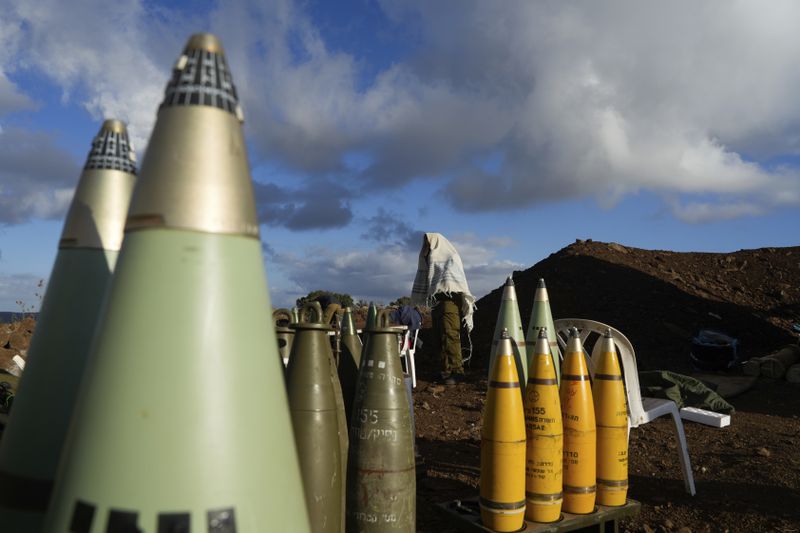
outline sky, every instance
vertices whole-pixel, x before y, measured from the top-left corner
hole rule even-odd
[[[800,221],[800,41],[800,3],[793,1],[562,2],[429,0],[248,0],[159,2],[139,0],[0,0],[0,312],[39,307],[39,281],[49,278],[64,217],[92,140],[105,117],[125,120],[141,160],[173,65],[190,34],[207,30],[221,37],[241,101],[272,304],[285,307],[316,288],[350,294],[357,299],[387,303],[410,293],[423,232],[442,232],[460,251],[472,293],[479,297],[501,285],[514,270],[523,270],[578,239],[592,239],[651,249],[727,252],[745,248],[798,245]]]

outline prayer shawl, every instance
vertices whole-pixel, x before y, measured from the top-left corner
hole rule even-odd
[[[462,319],[468,331],[473,330],[473,314],[475,298],[470,292],[465,275],[462,261],[458,253],[451,243],[442,235],[438,233],[426,233],[423,240],[423,244],[419,257],[418,268],[412,288],[411,300],[413,305],[425,305],[431,307],[435,304],[434,295],[441,293],[448,295],[452,293],[460,293],[464,296],[461,311]]]

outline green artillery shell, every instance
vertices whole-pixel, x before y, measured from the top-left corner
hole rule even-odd
[[[341,394],[337,402],[337,392],[334,382],[336,375],[328,333],[332,328],[321,322],[322,314],[318,302],[315,306],[308,304],[303,308],[311,311],[312,319],[307,322],[293,323],[292,327],[296,332],[286,373],[286,379],[289,403],[311,527],[313,532],[338,532],[342,530],[344,513],[342,444],[340,440],[340,408]],[[343,420],[343,403],[341,403],[341,415]]]
[[[548,292],[545,283],[544,279],[539,279],[535,293],[529,324],[526,335],[526,344],[531,353],[536,344],[539,332],[543,328],[547,328],[548,337],[550,345],[550,352],[552,355],[557,379],[560,384],[561,376],[561,352],[558,344],[551,311]]]
[[[384,310],[378,315],[375,327],[367,331],[369,335],[364,350],[350,428],[350,450],[348,464],[347,495],[347,532],[416,532],[416,490],[414,444],[408,401],[399,356],[397,330],[388,327],[389,310]]]
[[[43,301],[36,331],[29,350],[26,367],[0,447],[0,526],[6,531],[36,531],[41,529],[71,415],[74,408],[96,324],[101,315],[102,305],[122,241],[125,220],[135,179],[135,158],[124,123],[116,120],[106,120],[95,138],[66,219],[58,252]]]
[[[274,327],[268,326],[270,303],[237,96],[219,41],[210,34],[193,35],[177,62],[157,118],[130,207],[123,242],[102,321],[98,326],[43,531],[81,533],[140,531],[148,533],[183,531],[197,532],[310,531]]]
[[[504,287],[501,303],[495,328],[489,365],[489,379],[491,379],[491,373],[497,354],[498,346],[500,342],[503,328],[507,330],[511,341],[520,382],[520,390],[524,392],[527,381],[528,369],[528,360],[525,342],[525,333],[523,329],[513,278],[509,276]]]
[[[282,364],[286,365],[288,362],[295,333],[294,330],[286,326],[279,326],[278,321],[283,318],[288,320],[290,324],[292,321],[292,314],[289,310],[280,308],[273,311],[273,319],[275,327],[278,346],[279,357],[281,358]]]
[[[369,331],[375,327],[378,311],[378,307],[373,303],[371,301],[368,307],[367,315],[364,328],[362,334],[363,344],[366,345],[369,335]]]
[[[341,355],[338,368],[338,374],[343,394],[348,428],[350,425],[350,419],[355,393],[361,359],[362,345],[360,340],[357,334],[352,315],[352,310],[348,307],[346,307],[341,327]]]

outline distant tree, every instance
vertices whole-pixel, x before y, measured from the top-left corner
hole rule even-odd
[[[411,305],[411,298],[408,296],[402,296],[391,302],[389,304],[390,307],[396,306],[397,307],[402,307],[407,305]]]
[[[44,295],[44,279],[40,279],[37,284],[37,291],[33,294],[37,301],[37,305],[32,304],[28,305],[24,300],[20,299],[16,300],[15,302],[20,308],[22,312],[21,319],[29,318],[34,316],[36,307],[41,307],[41,303]]]
[[[296,302],[297,307],[301,307],[306,303],[315,301],[322,296],[326,296],[338,300],[342,307],[353,307],[353,300],[352,295],[322,290],[314,290],[304,297],[298,298]]]

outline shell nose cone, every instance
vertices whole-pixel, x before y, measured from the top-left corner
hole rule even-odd
[[[582,352],[583,350],[582,344],[580,336],[578,329],[574,327],[570,329],[568,342],[567,343],[567,352]]]
[[[198,33],[192,35],[188,40],[184,49],[184,52],[200,49],[213,53],[224,54],[224,50],[220,40],[215,35],[208,33]]]
[[[107,131],[115,133],[128,135],[127,129],[125,123],[120,120],[116,119],[106,119],[103,123],[101,127],[101,131]]]
[[[180,106],[208,106],[215,107],[235,115],[241,123],[244,119],[236,88],[229,70],[221,43],[215,35],[203,33],[194,35],[189,39],[183,52],[176,62],[171,79],[167,86],[161,108]]]
[[[136,154],[133,146],[129,138],[125,123],[117,119],[107,119],[103,123],[99,131],[92,142],[92,147],[88,155],[84,170],[101,169],[118,170],[132,174],[136,174]]]
[[[544,302],[549,301],[548,291],[545,284],[544,279],[540,279],[537,283],[537,287],[534,294],[534,302]]]

